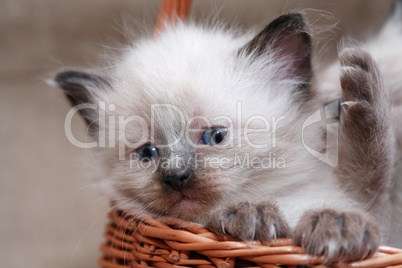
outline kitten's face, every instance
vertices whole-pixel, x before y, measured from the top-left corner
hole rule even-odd
[[[126,143],[124,159],[117,160],[120,148],[111,149],[109,158],[111,163],[110,176],[117,186],[120,199],[138,202],[146,210],[159,215],[168,215],[189,220],[199,220],[220,203],[246,194],[248,186],[251,192],[253,172],[251,166],[243,163],[247,157],[261,159],[271,153],[277,153],[278,149],[272,147],[272,134],[273,120],[287,114],[283,107],[276,105],[275,97],[264,93],[250,95],[241,93],[235,95],[231,92],[240,92],[248,85],[244,82],[247,77],[241,75],[245,70],[233,70],[233,65],[224,70],[228,75],[215,73],[219,79],[203,72],[186,71],[178,81],[188,81],[182,85],[173,79],[152,77],[146,82],[138,82],[141,78],[137,76],[127,84],[132,85],[141,84],[140,89],[130,89],[136,92],[130,100],[123,100],[114,92],[107,99],[113,99],[113,103],[118,103],[115,111],[108,114],[114,116],[123,115],[126,119],[130,114],[140,118],[141,124],[135,120],[127,125],[124,136],[115,143],[120,144]],[[271,107],[267,107],[261,98],[272,98]],[[266,86],[266,81],[253,81],[261,86]],[[188,77],[200,81],[202,76],[203,82],[193,83]],[[251,132],[244,136],[245,127]],[[216,62],[215,66],[222,66],[223,62]],[[279,122],[277,127],[282,127],[284,122]],[[268,126],[263,122],[264,117],[268,122]],[[155,89],[162,91],[155,94]],[[109,134],[107,126],[104,131]],[[257,132],[262,129],[266,131]]]
[[[212,109],[214,104],[203,101],[202,96],[186,92],[187,96],[182,94],[178,96],[174,89],[169,92],[176,101],[165,100],[158,94],[154,98],[148,94],[144,96],[137,95],[146,108],[139,110],[126,108],[130,114],[137,115],[145,121],[142,126],[136,123],[126,126],[127,138],[131,144],[125,147],[125,159],[119,161],[115,159],[117,152],[113,152],[111,156],[114,165],[111,171],[111,178],[120,185],[119,190],[120,195],[128,200],[134,200],[149,211],[159,215],[168,215],[193,220],[214,207],[234,186],[230,175],[221,168],[211,167],[208,163],[204,163],[205,157],[222,158],[227,154],[227,149],[232,147],[234,130],[232,122],[221,117],[228,114],[223,106],[221,111]]]
[[[104,156],[105,181],[114,200],[122,204],[159,215],[166,215],[200,222],[222,202],[247,200],[254,195],[261,195],[261,185],[266,189],[267,179],[283,178],[287,173],[267,162],[273,154],[277,159],[293,153],[288,143],[295,142],[299,125],[295,123],[300,113],[300,100],[309,94],[307,83],[310,77],[309,38],[299,17],[294,19],[297,23],[275,22],[250,41],[249,36],[234,37],[232,33],[216,29],[209,31],[197,27],[181,25],[167,31],[155,40],[147,40],[130,49],[119,63],[111,79],[106,82],[98,76],[87,77],[81,73],[67,72],[60,75],[57,81],[68,94],[74,96],[69,101],[98,103],[107,102],[101,113],[104,117],[80,111],[88,121],[99,122],[91,129],[97,133],[106,133],[105,137],[115,144],[102,149]]]

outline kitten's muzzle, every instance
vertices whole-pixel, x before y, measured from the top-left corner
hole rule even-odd
[[[162,178],[162,182],[164,186],[171,190],[180,191],[186,186],[191,179],[192,175],[191,173],[186,171],[182,171],[172,175],[163,175]]]

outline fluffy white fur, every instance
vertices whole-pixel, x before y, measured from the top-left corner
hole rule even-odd
[[[199,26],[182,24],[176,27],[168,28],[157,39],[146,39],[135,44],[122,58],[122,62],[117,65],[115,85],[113,87],[116,91],[109,94],[100,96],[98,100],[108,100],[113,103],[117,104],[119,115],[136,114],[137,109],[150,125],[150,104],[161,103],[169,103],[181,108],[190,117],[201,114],[211,118],[228,114],[234,121],[233,131],[238,132],[237,104],[239,100],[242,106],[243,122],[255,115],[262,115],[266,118],[285,116],[287,124],[278,129],[278,143],[277,148],[282,151],[280,155],[286,159],[287,167],[283,170],[268,170],[261,169],[249,170],[243,178],[236,176],[236,180],[231,180],[232,193],[224,199],[228,202],[246,200],[250,201],[267,197],[275,197],[293,227],[302,213],[308,209],[328,205],[350,206],[354,204],[337,188],[331,173],[331,167],[322,164],[305,150],[300,139],[301,124],[305,119],[298,114],[298,105],[294,100],[291,89],[293,81],[280,81],[276,85],[272,82],[282,68],[264,61],[245,65],[253,59],[236,58],[236,51],[251,39],[250,35],[236,37],[234,32],[222,30],[221,28],[205,29]],[[171,114],[159,114],[161,120],[169,123],[175,120]],[[241,149],[254,156],[254,148],[245,147]],[[138,140],[142,130],[137,134],[130,130],[133,140]],[[168,136],[170,131],[168,124],[161,126]],[[105,184],[112,183],[115,178],[105,178]],[[127,207],[134,205],[132,200],[125,200]],[[269,135],[257,137],[263,139],[271,139]],[[318,109],[318,105],[310,108],[312,112]],[[289,124],[300,123],[300,125],[293,125],[289,130]],[[286,65],[286,62],[275,63]],[[266,148],[267,156],[270,148]],[[119,196],[111,198],[119,200]]]
[[[267,199],[275,200],[291,227],[295,226],[302,215],[308,210],[327,207],[335,208],[366,209],[369,203],[358,203],[341,189],[331,166],[320,161],[311,155],[304,147],[301,139],[303,122],[312,114],[320,109],[325,101],[340,98],[339,70],[338,63],[315,75],[318,81],[313,98],[306,102],[300,102],[296,87],[301,82],[300,77],[289,77],[292,59],[284,57],[279,60],[275,51],[257,59],[253,54],[237,53],[244,45],[252,39],[255,33],[243,33],[217,26],[211,27],[180,23],[172,27],[168,26],[158,37],[143,38],[127,48],[112,70],[108,70],[109,84],[102,89],[91,90],[92,101],[115,105],[116,109],[105,108],[106,120],[99,120],[99,133],[106,133],[107,138],[116,135],[116,144],[127,145],[102,148],[101,166],[103,177],[100,183],[111,200],[124,209],[152,213],[156,216],[167,215],[189,219],[205,225],[207,218],[217,207],[243,201],[252,202]],[[228,169],[199,168],[198,173],[205,177],[206,183],[198,192],[190,192],[195,202],[183,203],[163,194],[152,164],[148,167],[133,166],[129,155],[155,137],[155,145],[179,140],[182,123],[198,116],[203,116],[209,119],[212,125],[228,127],[228,140],[220,146],[192,148],[183,140],[169,147],[171,154],[164,156],[184,160],[189,153],[201,153],[206,157],[229,158]],[[384,76],[385,85],[394,103],[395,124],[402,113],[402,25],[399,17],[398,21],[390,20],[378,36],[369,44]],[[235,166],[236,156],[263,158],[271,154],[286,160],[286,168],[259,168]],[[250,133],[250,139],[257,144],[268,144],[263,148],[255,148],[246,142],[244,132],[248,120],[254,116],[266,117],[270,126],[270,131]],[[392,220],[401,223],[402,191],[401,167],[395,175],[398,179],[395,189]],[[310,147],[322,149],[324,132],[321,127],[305,128],[304,136]],[[110,126],[118,130],[119,117],[126,118],[133,115],[138,116],[138,120],[129,124],[121,131],[111,131]],[[175,110],[163,108],[152,113],[152,104],[168,104],[180,108],[181,116]],[[385,241],[401,245],[400,225],[395,225],[393,231],[394,241]],[[380,223],[385,239],[390,227],[379,219],[384,215],[370,215]],[[248,127],[267,128],[262,120],[253,120]],[[204,129],[211,127],[199,119],[192,127]],[[402,145],[402,128],[397,126],[399,150]],[[172,206],[161,211],[157,208],[170,202]],[[273,119],[279,119],[277,129],[273,131]],[[192,139],[196,142],[203,133],[199,131]],[[202,203],[202,199],[207,199],[208,205]]]
[[[268,119],[286,116],[286,119],[278,125],[276,155],[286,158],[287,166],[282,170],[271,170],[261,169],[249,170],[240,176],[234,174],[235,178],[231,179],[230,194],[223,199],[227,202],[244,201],[274,197],[279,203],[293,226],[301,214],[307,209],[314,207],[334,204],[348,206],[352,203],[338,190],[330,175],[323,180],[323,174],[331,174],[330,167],[321,164],[304,149],[300,137],[301,125],[307,115],[301,115],[291,86],[297,83],[290,79],[283,81],[275,81],[279,71],[286,71],[286,62],[271,63],[269,58],[257,62],[249,56],[237,57],[236,52],[252,38],[249,34],[236,37],[237,33],[219,28],[207,29],[194,25],[179,24],[179,26],[168,28],[157,38],[146,39],[139,42],[129,49],[117,66],[116,73],[111,77],[117,77],[113,86],[115,91],[99,96],[99,100],[108,100],[119,108],[114,112],[124,115],[140,114],[150,124],[151,105],[157,103],[168,103],[181,108],[187,119],[200,114],[210,118],[226,115],[233,119],[234,145],[238,144],[238,108],[240,101],[242,112],[242,127],[251,116],[260,115]],[[174,114],[164,112],[157,117],[168,124],[158,123],[165,134],[173,141],[176,130],[169,129],[172,121],[181,120]],[[243,142],[242,153],[256,154],[255,150]],[[138,132],[129,130],[133,140],[138,141],[143,131],[137,128]],[[261,144],[270,143],[271,135],[258,135]],[[269,147],[258,153],[267,155],[273,149]],[[105,184],[112,183],[115,178],[105,178]],[[316,107],[309,107],[311,112],[319,109],[318,102]],[[121,199],[117,196],[111,199]],[[221,149],[217,149],[217,155]]]

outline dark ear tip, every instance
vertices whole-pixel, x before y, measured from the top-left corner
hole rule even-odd
[[[284,15],[284,20],[282,21],[287,21],[288,24],[293,26],[303,31],[308,32],[308,28],[306,24],[306,20],[304,15],[301,13],[297,13],[291,13]]]
[[[304,15],[303,17],[302,13],[294,12],[292,13],[290,13],[284,14],[276,18],[275,20],[285,21],[302,22],[304,21]]]
[[[304,18],[302,14],[298,12],[293,12],[291,13],[286,14],[283,16],[287,16],[287,17],[292,19],[295,20],[304,20]]]
[[[289,13],[282,15],[278,17],[274,20],[262,31],[268,34],[273,34],[274,32],[279,33],[287,33],[285,32],[294,33],[305,33],[310,34],[309,28],[306,22],[305,16],[301,13],[296,12],[292,13]]]
[[[66,71],[59,73],[55,76],[55,80],[58,85],[62,87],[62,86],[75,81],[79,79],[87,80],[91,79],[91,76],[89,74],[82,72],[70,70]]]
[[[92,92],[103,90],[107,87],[110,86],[109,82],[103,77],[97,74],[83,72],[79,71],[68,70],[59,73],[54,76],[54,81],[64,92],[71,104],[75,106],[86,103],[94,103]],[[94,123],[96,120],[96,112],[93,111],[91,107],[83,107],[78,110],[85,120],[89,126],[91,130],[95,130],[98,127],[96,123]]]

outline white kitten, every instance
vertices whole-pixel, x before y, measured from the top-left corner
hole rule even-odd
[[[311,38],[307,23],[301,14],[293,13],[281,16],[256,35],[242,34],[233,29],[227,30],[220,27],[205,27],[182,23],[166,27],[158,37],[144,38],[128,48],[109,73],[97,74],[69,71],[58,74],[55,81],[66,93],[73,105],[88,104],[78,107],[100,147],[100,166],[104,175],[102,182],[111,199],[122,209],[148,213],[156,217],[171,216],[200,223],[217,232],[226,233],[244,240],[256,239],[266,241],[278,237],[291,237],[309,253],[334,258],[360,258],[374,253],[380,242],[380,231],[385,238],[391,213],[391,193],[395,143],[391,107],[385,91],[392,91],[396,106],[402,101],[401,92],[402,79],[396,74],[402,70],[400,61],[391,66],[387,57],[402,59],[402,37],[400,13],[396,12],[374,43],[378,50],[379,71],[371,55],[361,49],[346,49],[340,54],[341,76],[332,67],[323,73],[313,72],[311,60]],[[329,127],[318,123],[320,118],[326,118]],[[388,45],[395,53],[383,51]],[[386,44],[382,44],[385,35],[390,39]],[[342,103],[339,115],[338,110],[340,97]],[[394,111],[400,113],[399,105]]]

